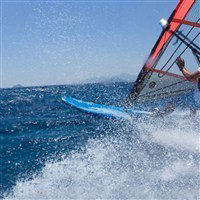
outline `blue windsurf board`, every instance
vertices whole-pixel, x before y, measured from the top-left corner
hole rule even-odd
[[[70,97],[62,97],[62,100],[69,105],[78,109],[84,112],[97,115],[102,117],[109,118],[120,119],[131,120],[133,116],[134,117],[146,115],[153,115],[153,113],[151,112],[137,110],[131,109],[126,109],[122,107],[111,106],[107,105],[98,104],[90,102],[87,102]]]

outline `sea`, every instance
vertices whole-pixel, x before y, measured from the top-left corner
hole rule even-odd
[[[200,179],[199,172],[200,156],[199,152],[200,136],[200,118],[199,113],[194,117],[189,116],[189,110],[183,111],[175,111],[174,115],[162,118],[147,117],[133,118],[129,120],[121,120],[105,119],[82,112],[65,104],[60,98],[64,96],[70,96],[87,101],[110,105],[122,105],[134,83],[119,82],[121,83],[101,83],[70,85],[13,88],[0,90],[0,199],[30,200],[49,199],[53,200],[74,199],[161,199],[169,200],[174,199],[200,199]]]

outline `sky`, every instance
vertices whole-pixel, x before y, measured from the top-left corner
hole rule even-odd
[[[151,50],[162,30],[159,22],[161,18],[168,18],[178,2],[177,0],[170,0],[162,1],[155,0],[151,1],[143,0],[121,1],[117,0],[107,1],[19,1],[3,1],[1,3],[1,72],[1,88],[6,88],[18,84],[25,86],[54,85],[61,84],[72,84],[87,79],[95,77],[108,77],[117,76],[123,73],[127,73],[136,76],[141,69]]]

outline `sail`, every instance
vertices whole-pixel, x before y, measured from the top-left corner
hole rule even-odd
[[[166,22],[166,26],[164,25],[165,21],[162,19],[161,23],[165,26],[158,40],[153,48],[136,81],[130,94],[129,99],[132,102],[143,102],[155,100],[165,97],[169,97],[171,96],[185,94],[192,90],[196,87],[196,83],[186,80],[182,75],[175,63],[178,56],[181,56],[185,61],[187,69],[191,71],[195,71],[199,66],[200,51],[199,47],[200,21],[199,0],[180,0],[174,11]]]

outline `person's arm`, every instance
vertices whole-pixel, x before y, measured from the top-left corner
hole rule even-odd
[[[186,76],[187,79],[193,81],[197,81],[198,78],[200,78],[200,71],[196,71],[198,72],[195,72],[191,74],[190,75],[188,78]]]
[[[176,61],[176,63],[180,70],[184,76],[186,78],[191,81],[196,81],[198,77],[199,78],[200,76],[200,70],[199,70],[196,72],[192,73],[188,71],[185,67],[185,61],[180,57],[178,57]]]
[[[181,71],[185,78],[190,79],[190,78],[192,74],[184,67],[185,68],[180,69],[180,71]]]

